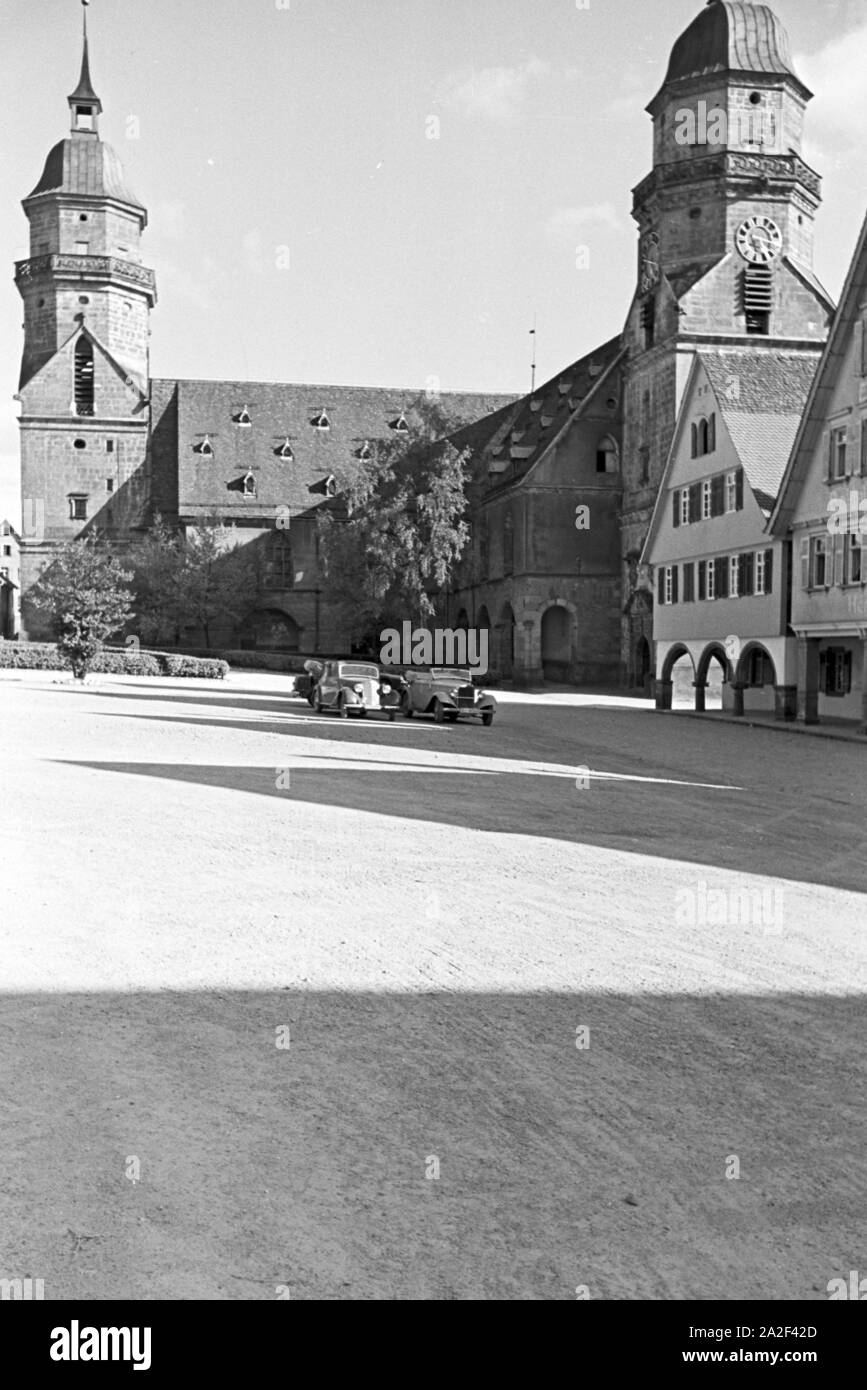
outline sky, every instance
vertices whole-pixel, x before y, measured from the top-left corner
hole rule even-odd
[[[529,389],[533,323],[541,381],[622,329],[635,281],[636,255],[630,191],[651,168],[651,122],[643,109],[662,83],[672,43],[702,8],[702,0],[182,0],[93,0],[88,9],[92,77],[104,105],[100,135],[120,153],[130,185],[149,210],[142,259],[156,270],[159,302],[152,316],[151,375],[423,388],[432,376],[446,389],[520,393]],[[78,0],[0,0],[0,32],[7,65],[0,95],[3,126],[0,214],[0,259],[8,268],[0,293],[0,512],[20,524],[16,390],[21,351],[21,308],[11,264],[28,256],[27,224],[19,203],[37,183],[47,152],[68,130],[67,96],[79,77],[81,10]],[[790,33],[799,73],[817,95],[808,110],[805,158],[826,180],[817,233],[816,273],[837,299],[867,206],[867,0],[776,0],[774,7]]]

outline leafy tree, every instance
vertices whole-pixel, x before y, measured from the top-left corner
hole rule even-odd
[[[224,524],[218,513],[212,513],[185,533],[174,529],[158,515],[153,528],[137,553],[137,579],[139,622],[144,641],[170,641],[179,646],[184,628],[195,625],[202,629],[206,647],[210,647],[212,626],[217,621],[237,623],[254,601],[259,584],[259,566],[243,549],[233,546],[235,527]]]
[[[447,587],[469,539],[469,529],[465,520],[468,455],[455,448],[446,437],[457,427],[437,405],[418,406],[414,428],[376,446],[373,456],[344,477],[341,497],[334,506],[320,514],[320,549],[326,598],[353,639],[375,643],[382,628],[397,626],[403,621],[425,622],[436,615],[435,595]]]
[[[128,586],[134,575],[121,567],[121,562],[94,531],[84,538],[69,542],[61,547],[31,591],[30,600],[34,606],[48,614],[56,633],[58,649],[68,662],[75,678],[82,681],[106,640],[125,626],[133,615],[132,592]]]

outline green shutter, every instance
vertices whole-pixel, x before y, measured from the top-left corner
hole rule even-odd
[[[736,473],[736,510],[739,511],[743,509],[744,502],[743,500],[744,490],[743,486],[744,480],[743,469],[739,468]]]
[[[680,493],[678,489],[675,489],[672,494],[673,509],[672,520],[674,528],[680,527]]]
[[[769,549],[765,551],[764,562],[764,589],[766,594],[771,594],[773,589],[773,550]]]
[[[724,475],[719,475],[711,479],[711,516],[716,517],[722,515],[724,511],[725,501],[725,479]]]
[[[672,603],[677,604],[679,600],[678,591],[678,583],[679,567],[675,564],[672,568],[672,588],[671,586]]]
[[[699,521],[701,517],[701,483],[695,483],[689,486],[689,519],[690,523]]]
[[[706,575],[706,568],[707,562],[703,560],[698,562],[698,597],[699,601],[705,601],[707,592]]]

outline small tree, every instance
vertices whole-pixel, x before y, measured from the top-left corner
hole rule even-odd
[[[224,524],[218,513],[212,513],[185,532],[171,528],[159,515],[136,555],[136,579],[139,619],[142,635],[146,641],[171,641],[180,646],[183,629],[195,625],[202,629],[206,647],[210,647],[212,626],[216,620],[235,625],[255,601],[259,579],[257,564],[249,558],[245,548],[234,547],[235,527]]]
[[[128,586],[133,573],[123,569],[120,562],[95,531],[85,538],[69,542],[61,547],[31,591],[30,598],[34,606],[48,614],[56,633],[58,649],[67,661],[76,680],[83,680],[108,637],[121,630],[131,618],[133,611],[131,590]]]

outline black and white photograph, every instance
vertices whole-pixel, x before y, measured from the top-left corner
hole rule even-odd
[[[0,0],[4,63],[0,329],[0,760],[4,787],[0,1011],[0,1302],[60,1304],[29,1365],[115,1360],[160,1375],[158,1305],[330,1302],[558,1302],[654,1305],[671,1321],[665,1369],[694,1362],[824,1363],[822,1303],[867,1299],[867,0]],[[588,1309],[575,1312],[574,1336],[602,1336]],[[634,1355],[626,1312],[605,1327]]]

